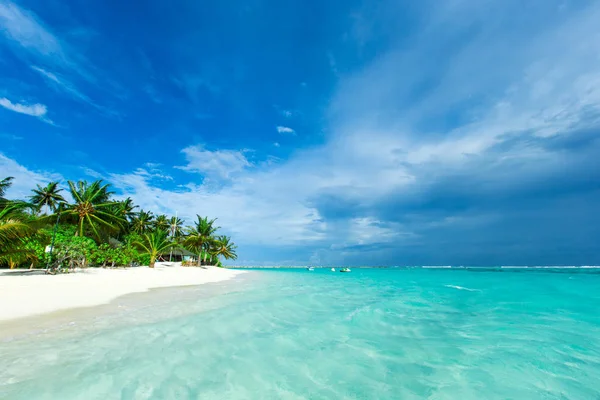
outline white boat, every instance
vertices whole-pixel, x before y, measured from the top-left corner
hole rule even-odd
[[[314,271],[314,267],[307,267],[307,270],[310,271]]]
[[[341,267],[340,272],[351,272],[350,268],[342,268]]]
[[[331,271],[334,272],[335,272],[335,268],[331,268]]]

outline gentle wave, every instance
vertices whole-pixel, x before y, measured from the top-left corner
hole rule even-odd
[[[433,398],[447,400],[568,398],[600,400],[600,340],[600,316],[595,305],[600,304],[600,276],[582,270],[520,269],[499,269],[481,273],[479,269],[383,271],[368,268],[343,275],[322,271],[263,271],[248,279],[210,290],[202,287],[144,294],[125,303],[129,306],[113,315],[108,311],[68,320],[78,323],[72,332],[64,330],[0,344],[0,398],[13,400],[48,399],[177,399],[200,398],[204,400],[289,399],[371,399]],[[88,323],[99,316],[104,322]]]
[[[445,287],[452,288],[460,290],[470,291],[473,292],[478,292],[482,290],[477,289],[473,289],[460,286],[452,285],[444,285]]]

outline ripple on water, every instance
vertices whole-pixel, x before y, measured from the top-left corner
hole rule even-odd
[[[495,273],[445,270],[366,271],[356,270],[349,274],[268,271],[257,274],[263,278],[216,289],[203,288],[148,294],[142,305],[124,301],[118,311],[108,311],[96,321],[77,318],[72,329],[0,344],[0,398],[18,399],[252,399],[468,399],[545,398],[593,399],[600,397],[600,343],[600,319],[594,306],[600,304],[599,275],[570,281],[568,274]]]

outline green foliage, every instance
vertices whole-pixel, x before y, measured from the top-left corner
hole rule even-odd
[[[122,248],[120,247],[114,247],[107,243],[102,243],[91,255],[91,259],[95,264],[100,265],[104,267],[109,266],[113,267],[116,265],[125,265],[129,262]]]
[[[117,233],[124,225],[126,221],[124,217],[115,211],[116,202],[111,199],[110,185],[104,183],[100,180],[90,183],[83,181],[76,182],[68,181],[70,193],[75,202],[67,205],[64,215],[68,220],[74,221],[77,225],[77,233],[79,237],[88,234],[100,242],[112,233]]]
[[[18,207],[10,204],[6,204],[0,210],[0,265],[9,265],[12,269],[26,260],[33,258],[34,254],[25,246],[27,240],[35,235],[36,229],[31,218]]]
[[[178,218],[174,216],[169,219],[169,233],[172,239],[176,240],[182,236],[183,230],[183,221],[179,218]]]
[[[48,260],[48,254],[50,254],[46,252],[46,247],[50,245],[51,237],[51,233],[46,229],[40,229],[36,234],[24,240],[24,247],[29,253],[33,255],[27,261],[22,263],[27,263],[31,266],[36,267],[45,267]]]
[[[53,251],[52,269],[63,268],[71,269],[76,268],[86,268],[92,259],[92,255],[97,251],[98,247],[95,241],[90,238],[79,236],[73,236],[70,240],[64,241],[56,242]]]
[[[155,218],[152,213],[142,210],[135,212],[136,206],[130,198],[120,201],[115,200],[109,184],[98,181],[89,183],[85,181],[68,182],[69,193],[73,199],[73,203],[66,203],[57,182],[52,182],[45,186],[38,185],[29,198],[30,202],[4,199],[5,193],[12,183],[11,177],[0,180],[0,267],[44,267],[49,264],[54,270],[93,266],[126,266],[135,264],[154,266],[157,256],[167,254],[175,242],[197,254],[197,264],[221,265],[220,258],[236,259],[235,246],[227,236],[216,236],[215,220],[198,216],[194,226],[185,228],[181,219],[160,214]],[[51,215],[38,215],[43,207],[55,212]],[[50,252],[50,243],[54,243]]]
[[[7,177],[5,178],[0,180],[0,207],[4,208],[4,205],[8,202],[4,197],[5,194],[7,189],[12,185],[13,177]]]
[[[222,256],[225,260],[232,259],[237,259],[236,250],[237,246],[231,242],[230,238],[224,235],[221,235],[216,237],[211,243],[210,252],[213,255],[218,259],[219,256]]]
[[[154,267],[155,261],[158,255],[166,251],[171,247],[173,243],[169,239],[166,232],[157,230],[147,234],[142,235],[141,239],[133,243],[139,249],[141,253],[146,254],[150,256],[149,265],[150,269]]]
[[[205,265],[208,258],[210,246],[214,239],[214,234],[219,228],[213,225],[216,219],[210,220],[206,217],[203,218],[197,215],[197,221],[194,226],[186,229],[182,243],[185,248],[192,252],[198,253],[198,266],[201,266],[203,260]]]
[[[33,195],[29,197],[31,203],[39,213],[41,211],[42,207],[46,206],[51,210],[49,211],[55,212],[59,204],[65,202],[65,200],[60,193],[63,190],[58,188],[58,182],[50,182],[47,186],[43,187],[38,184],[37,189],[33,189]]]
[[[141,211],[133,217],[131,221],[131,230],[136,233],[143,234],[150,231],[154,223],[154,217],[152,213],[143,210],[139,210]]]
[[[170,222],[167,216],[165,215],[158,215],[155,220],[153,224],[154,229],[158,230],[167,231],[169,231],[168,230],[170,226]]]

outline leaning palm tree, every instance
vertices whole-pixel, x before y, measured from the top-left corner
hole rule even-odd
[[[66,201],[60,193],[63,189],[58,188],[58,182],[50,182],[47,186],[43,187],[38,184],[37,189],[33,189],[34,194],[31,196],[29,196],[30,202],[36,209],[38,213],[41,211],[42,207],[46,206],[51,212],[55,212],[57,208],[58,204]]]
[[[167,232],[163,231],[154,231],[149,233],[145,233],[139,241],[134,242],[134,245],[142,251],[150,256],[149,268],[154,268],[156,259],[160,254],[164,252],[170,248],[172,244],[167,236]]]
[[[202,264],[202,258],[203,256],[206,262],[207,252],[214,238],[213,239],[214,234],[219,227],[213,226],[216,219],[210,220],[206,217],[202,218],[197,214],[197,221],[193,227],[188,227],[182,242],[183,246],[189,250],[198,254],[198,259],[197,264],[199,268]]]
[[[91,232],[96,239],[101,239],[102,235],[107,232],[115,232],[126,222],[122,216],[115,214],[114,209],[116,202],[109,199],[113,192],[109,191],[110,185],[104,184],[102,180],[98,180],[91,183],[84,181],[75,182],[68,181],[70,193],[74,200],[73,204],[67,204],[63,212],[67,220],[74,220],[77,224],[77,236],[83,236],[87,232]]]
[[[231,241],[230,237],[223,235],[216,237],[212,244],[210,253],[218,259],[220,256],[227,260],[231,259],[234,260],[238,258],[236,252],[237,246]]]
[[[142,234],[151,230],[153,223],[154,216],[153,216],[152,212],[148,212],[141,209],[134,217],[131,222],[131,230],[137,233]]]

